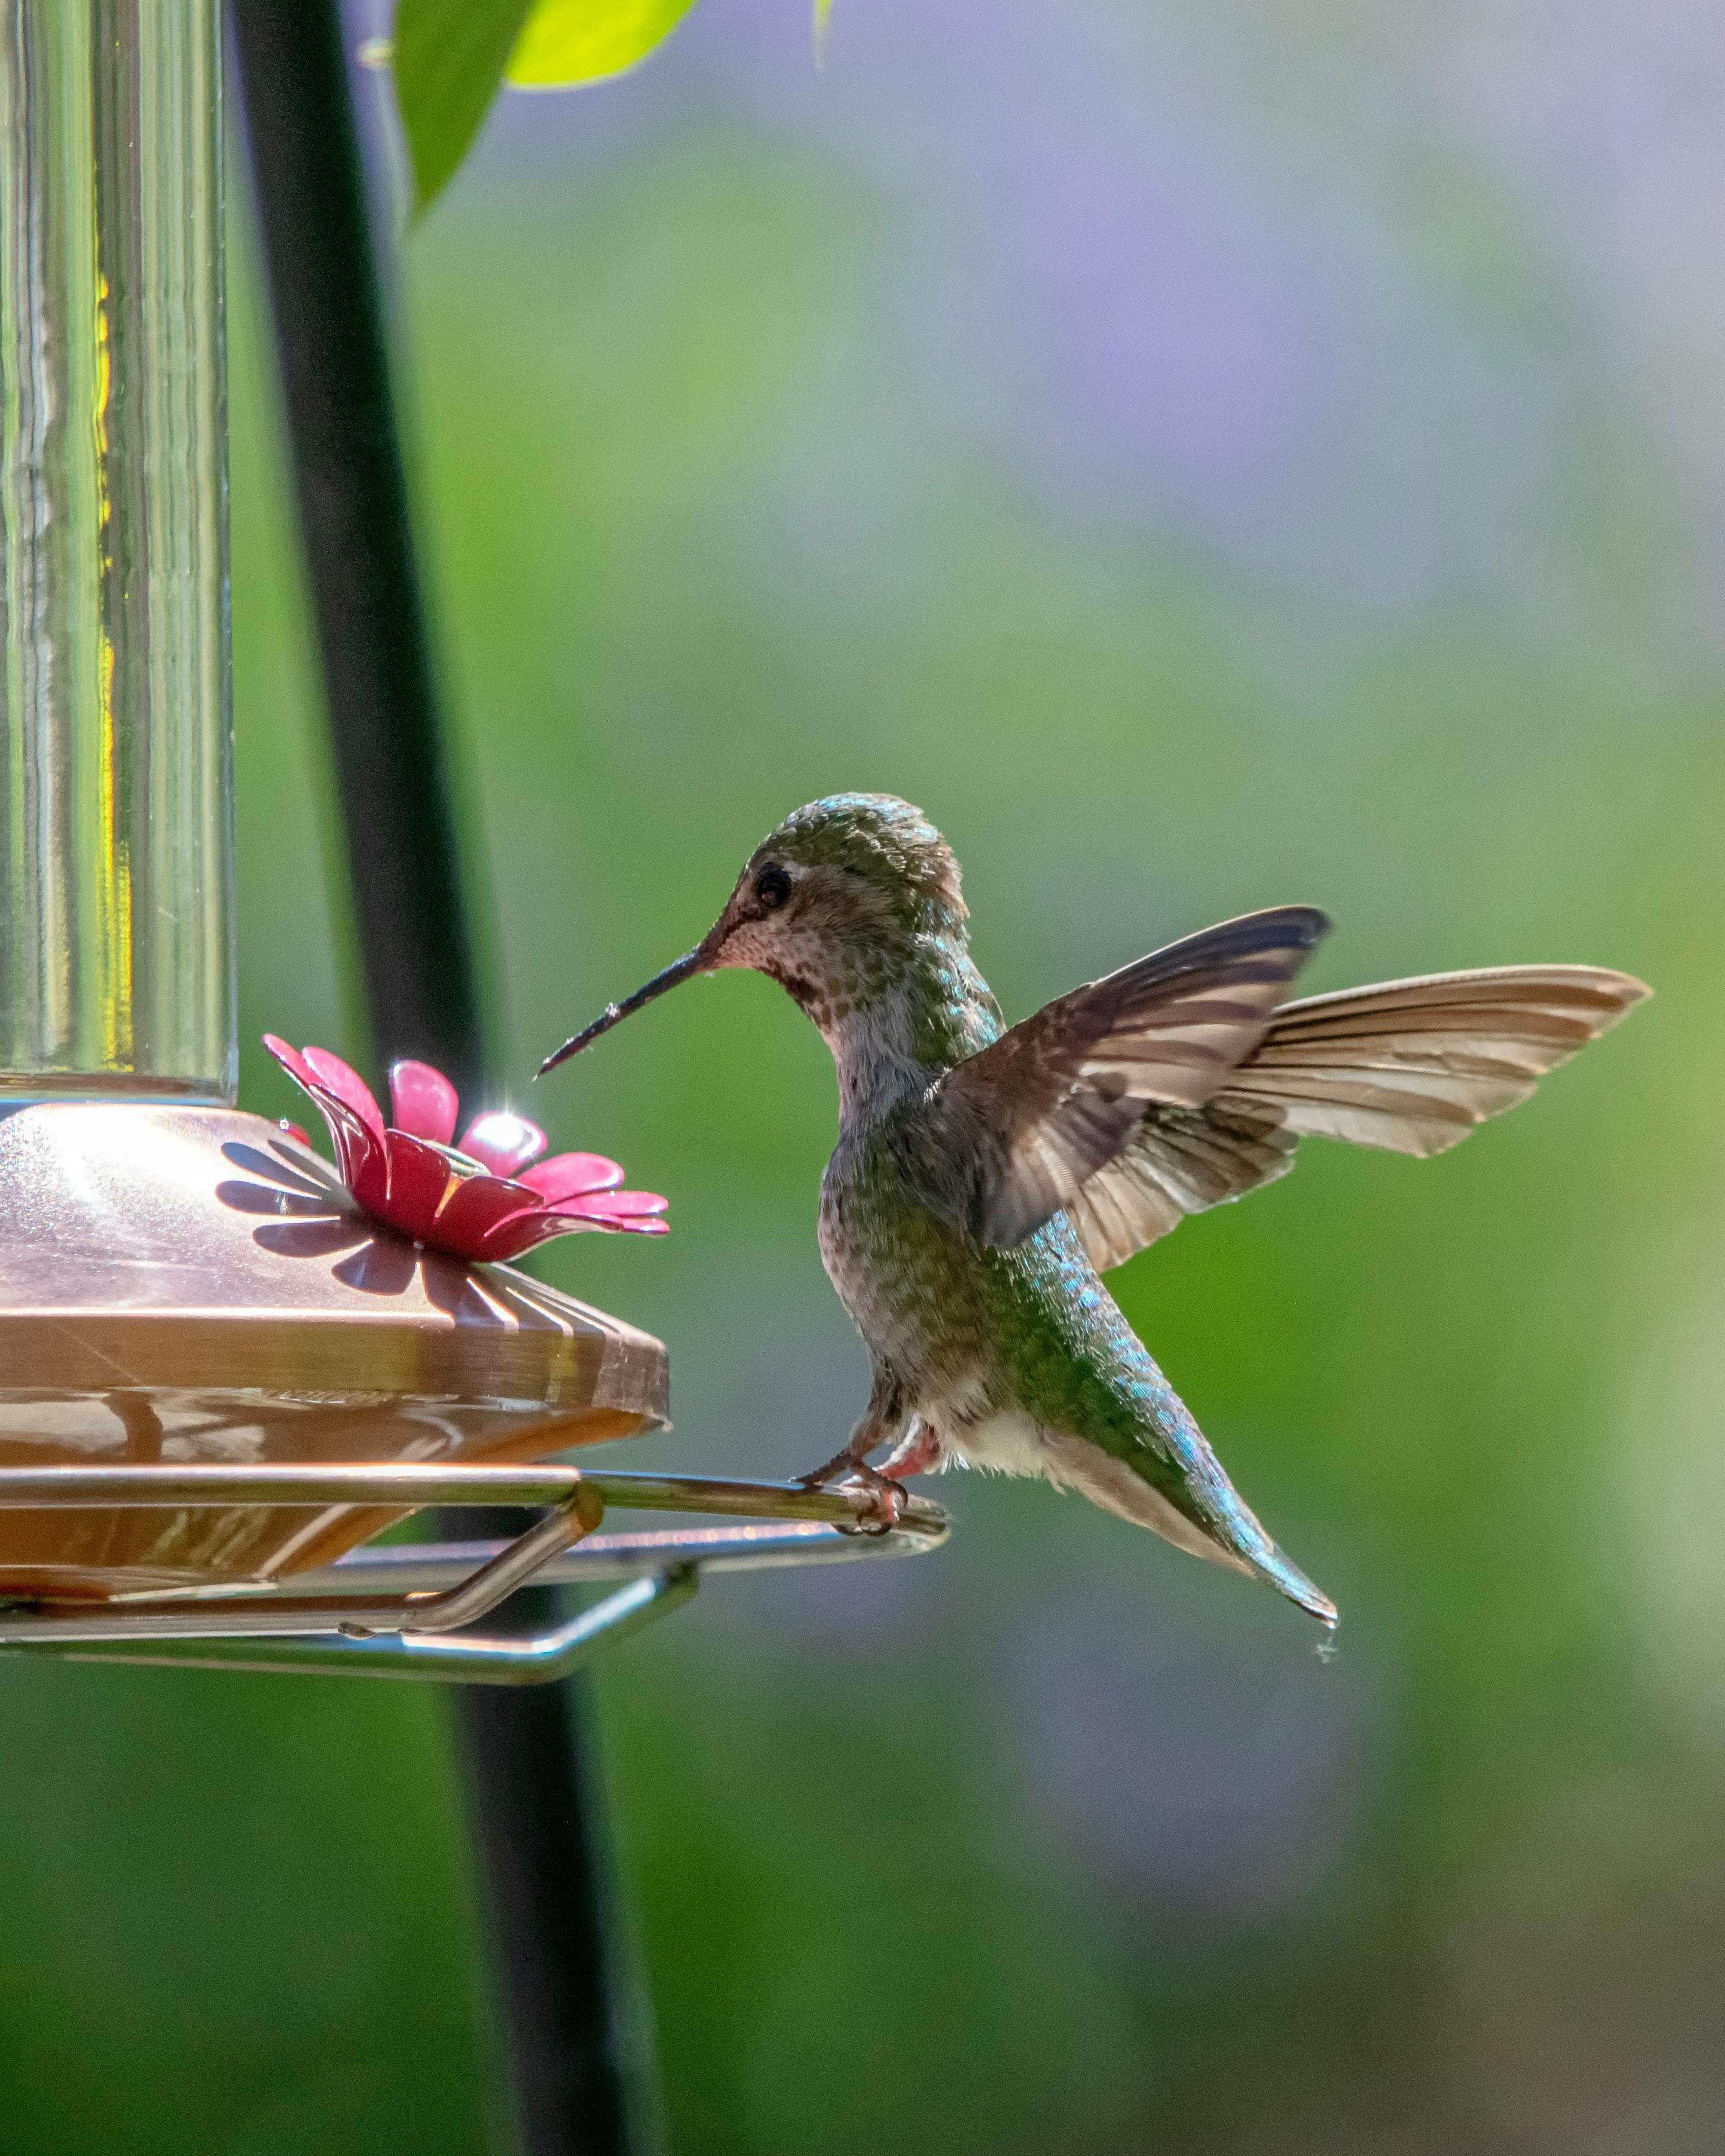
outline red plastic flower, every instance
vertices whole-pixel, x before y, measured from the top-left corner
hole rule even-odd
[[[506,1260],[552,1237],[589,1229],[655,1235],[665,1232],[664,1198],[622,1188],[624,1169],[603,1156],[583,1152],[561,1153],[531,1166],[548,1142],[537,1126],[510,1112],[495,1111],[477,1116],[454,1146],[458,1104],[456,1090],[443,1075],[424,1062],[398,1060],[389,1071],[393,1125],[388,1127],[372,1092],[355,1071],[337,1056],[314,1045],[300,1051],[268,1034],[263,1044],[317,1105],[330,1131],[343,1181],[360,1208],[371,1218],[426,1246],[470,1260]]]

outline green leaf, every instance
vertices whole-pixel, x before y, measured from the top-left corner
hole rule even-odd
[[[670,34],[693,4],[693,0],[534,0],[506,68],[507,81],[514,87],[533,89],[566,87],[601,80],[629,71]]]
[[[458,167],[480,129],[533,0],[398,0],[393,33],[395,85],[413,179],[413,216],[422,216]]]

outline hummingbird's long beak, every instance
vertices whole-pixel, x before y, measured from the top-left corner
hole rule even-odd
[[[608,1004],[600,1016],[562,1045],[542,1063],[536,1075],[541,1077],[567,1060],[579,1053],[621,1020],[668,990],[698,973],[709,969],[711,963],[708,939],[670,965],[622,1002]]]

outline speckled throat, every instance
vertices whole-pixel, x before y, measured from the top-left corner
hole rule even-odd
[[[910,1094],[920,1093],[947,1070],[998,1038],[1003,1025],[999,1004],[968,955],[967,923],[938,902],[924,901],[913,924],[884,920],[835,938],[811,932],[788,939],[788,947],[762,968],[787,990],[820,1031],[833,1055],[838,1075],[842,1126],[874,1120]]]

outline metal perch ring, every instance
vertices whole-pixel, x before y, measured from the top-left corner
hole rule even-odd
[[[99,1605],[0,1604],[0,1650],[121,1663],[394,1677],[461,1683],[524,1684],[556,1680],[691,1597],[704,1570],[740,1571],[916,1553],[938,1547],[949,1530],[945,1512],[926,1499],[907,1495],[896,1523],[885,1533],[856,1534],[875,1517],[872,1495],[860,1489],[605,1472],[557,1466],[514,1466],[388,1464],[0,1468],[0,1508],[274,1506],[499,1507],[545,1508],[543,1517],[513,1541],[388,1546],[360,1549],[285,1588],[268,1581],[120,1596]],[[523,1586],[577,1584],[612,1578],[628,1583],[579,1614],[526,1635],[468,1630]],[[716,1516],[750,1524],[607,1535],[596,1532],[608,1507]]]

